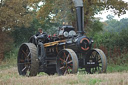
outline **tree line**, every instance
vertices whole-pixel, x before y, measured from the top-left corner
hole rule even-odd
[[[0,0],[0,45],[1,45],[0,49],[0,53],[5,53],[11,50],[11,48],[12,48],[19,45],[23,42],[27,42],[28,38],[32,35],[36,33],[36,32],[39,27],[43,28],[43,30],[49,32],[47,33],[52,34],[55,30],[56,32],[56,28],[62,24],[62,22],[67,22],[71,25],[73,25],[76,29],[76,20],[75,7],[73,6],[73,2],[70,0],[10,0]],[[84,2],[84,16],[85,22],[84,21],[85,29],[87,35],[92,33],[92,34],[107,28],[103,28],[103,24],[94,17],[94,15],[101,11],[105,9],[115,9],[114,13],[120,15],[125,14],[128,9],[127,6],[128,4],[121,0],[107,0],[107,3],[106,0],[83,0]],[[38,4],[42,3],[41,4],[41,5]]]

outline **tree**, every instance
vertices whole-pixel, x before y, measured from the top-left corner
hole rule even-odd
[[[105,23],[104,28],[104,30],[106,30],[110,32],[113,32],[111,31],[116,32],[120,32],[125,29],[127,29],[128,25],[127,22],[128,24],[128,19],[127,18],[123,18],[125,19],[121,19],[120,21],[114,19],[110,19],[104,22]]]
[[[8,0],[2,0],[0,4],[0,30],[5,29],[7,29],[11,28],[12,29],[16,27],[23,27],[21,26],[29,27],[30,25],[30,23],[32,20],[31,12],[28,10],[29,2],[25,0],[10,0],[12,1]]]
[[[4,32],[0,31],[0,54],[2,54],[8,51],[10,51],[13,46],[12,45],[13,41],[12,37],[10,37],[8,32]],[[0,55],[0,57],[1,57],[1,56]]]
[[[55,15],[51,18],[49,19],[52,19],[48,21],[52,21],[57,22],[58,20],[59,24],[61,22],[66,21],[72,24],[72,25],[76,26],[75,20],[76,22],[75,13],[75,6],[74,8],[72,0],[47,0],[43,2],[46,3],[42,6],[38,12],[38,16],[43,22],[49,17],[50,17],[49,15],[53,14]],[[92,28],[89,27],[90,25],[94,20],[93,21],[94,17],[93,16],[102,10],[107,9],[107,10],[111,8],[112,9],[114,9],[114,13],[120,15],[125,14],[128,9],[128,7],[127,9],[128,4],[121,0],[83,0],[84,2],[84,15],[85,21],[84,23],[86,31],[89,31],[87,30]]]
[[[32,13],[33,12],[29,11],[29,9],[31,5],[33,3],[28,0],[0,0],[0,46],[1,44],[0,50],[1,52],[5,52],[10,50],[11,46],[13,46],[12,44],[13,40],[11,36],[10,37],[11,31],[15,30],[15,28],[26,27],[28,28],[31,24],[30,24],[32,20]]]

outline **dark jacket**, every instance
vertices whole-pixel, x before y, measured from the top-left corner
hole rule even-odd
[[[38,32],[37,31],[36,36],[39,36],[40,34],[40,32]],[[48,34],[44,32],[40,35],[46,35]]]

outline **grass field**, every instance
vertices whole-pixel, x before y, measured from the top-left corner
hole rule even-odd
[[[99,74],[83,74],[79,73],[74,75],[73,74],[64,76],[52,75],[54,76],[49,76],[46,74],[40,74],[35,77],[27,77],[19,76],[17,70],[17,68],[15,67],[11,67],[13,68],[5,69],[1,70],[0,73],[0,85],[128,85],[128,72],[117,72],[113,73]]]
[[[52,76],[48,76],[47,74],[43,73],[38,74],[36,77],[30,77],[20,76],[17,71],[16,60],[17,59],[11,58],[8,60],[7,58],[7,60],[5,59],[2,63],[1,61],[0,68],[0,85],[128,85],[128,64],[117,65],[111,64],[113,65],[108,64],[108,66],[107,73],[105,74],[88,74],[81,72],[81,71],[76,74],[72,74],[64,76],[59,76],[56,74]]]

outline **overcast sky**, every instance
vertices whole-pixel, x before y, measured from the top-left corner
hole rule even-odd
[[[107,20],[106,16],[110,14],[114,16],[114,20],[115,19],[119,20],[123,18],[128,18],[128,11],[126,12],[127,13],[119,17],[117,16],[119,15],[114,15],[114,13],[113,13],[111,8],[108,12],[108,10],[102,11],[102,14],[95,15],[95,17],[101,17],[102,18],[101,21],[103,21]],[[128,2],[128,0],[124,0],[122,1]]]

